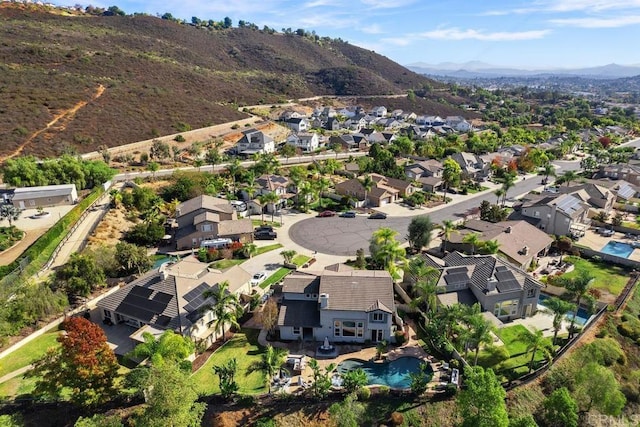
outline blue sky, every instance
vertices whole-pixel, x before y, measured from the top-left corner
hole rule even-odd
[[[235,27],[239,19],[252,22],[261,27],[267,25],[279,31],[283,28],[314,30],[321,36],[339,37],[353,44],[376,51],[403,65],[420,62],[429,63],[480,61],[492,64],[533,69],[585,67],[614,63],[627,65],[640,63],[640,51],[633,40],[640,40],[640,0],[438,0],[226,0],[130,0],[122,1],[100,0],[91,4],[104,7],[116,4],[128,13],[141,12],[160,15],[166,12],[190,21],[191,17],[219,20],[229,15]]]

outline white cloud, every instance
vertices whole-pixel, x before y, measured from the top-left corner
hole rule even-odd
[[[481,30],[469,29],[463,30],[456,28],[443,28],[430,31],[417,34],[418,38],[441,40],[452,40],[456,41],[461,40],[498,41],[517,41],[543,38],[551,32],[550,30],[536,30],[516,32],[485,32]]]
[[[606,18],[577,18],[555,19],[550,20],[551,23],[562,26],[567,26],[585,28],[615,28],[640,24],[640,15],[633,15],[631,16],[625,16]]]
[[[541,0],[533,2],[530,7],[501,10],[490,10],[481,15],[488,16],[498,16],[510,14],[550,13],[564,13],[573,12],[596,13],[609,10],[629,10],[640,9],[640,0]]]
[[[397,0],[393,1],[387,0],[360,0],[362,4],[371,8],[376,9],[383,9],[398,8],[406,6],[412,4],[417,0]]]
[[[302,5],[303,8],[311,8],[329,6],[337,6],[335,0],[312,0],[307,2]]]
[[[382,28],[379,24],[370,24],[372,25],[365,26],[361,28],[361,32],[368,34],[380,34],[384,33],[384,32]]]

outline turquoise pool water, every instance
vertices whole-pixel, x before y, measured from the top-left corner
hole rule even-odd
[[[384,385],[398,389],[406,389],[410,388],[411,380],[408,374],[419,372],[420,366],[423,362],[419,359],[414,357],[402,357],[390,362],[382,363],[367,362],[356,359],[348,359],[338,364],[337,371],[342,374],[361,367],[365,372],[369,381],[369,385]],[[429,374],[432,375],[433,371],[429,365]]]
[[[601,252],[624,258],[628,258],[634,250],[633,246],[629,244],[624,242],[615,241],[611,240],[601,250]]]
[[[152,268],[154,269],[159,267],[163,264],[171,260],[172,258],[168,256],[166,256],[156,260]]]
[[[590,317],[590,315],[587,311],[582,308],[579,308],[576,318],[575,323],[576,325],[583,326],[585,325]],[[544,301],[550,297],[541,293],[538,301],[538,310],[545,308]],[[573,316],[573,312],[569,312],[566,316],[567,321],[571,322]]]

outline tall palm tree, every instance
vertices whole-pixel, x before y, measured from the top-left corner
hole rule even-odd
[[[574,328],[575,322],[582,298],[584,298],[587,294],[590,286],[595,278],[585,271],[581,271],[577,276],[569,278],[561,278],[560,283],[575,297],[575,306],[573,315],[570,326],[569,334],[569,338],[572,338],[574,334]]]
[[[428,314],[435,308],[437,301],[435,297],[437,292],[437,288],[435,280],[437,279],[438,270],[433,267],[426,265],[424,258],[420,257],[415,257],[405,266],[405,271],[414,277],[415,282],[412,290],[415,297],[411,302],[413,306],[417,308],[424,304],[426,308],[425,312]],[[427,321],[430,321],[427,316]]]
[[[451,235],[456,228],[456,227],[455,223],[451,220],[445,220],[442,222],[443,238],[443,251],[446,252],[447,250],[447,242],[449,242]]]
[[[449,340],[452,338],[455,327],[462,313],[462,309],[460,304],[455,304],[451,305],[441,305],[437,314],[439,319],[443,322],[444,326],[444,331],[445,337]]]
[[[548,181],[549,176],[556,176],[556,174],[554,166],[550,163],[546,163],[543,167],[542,173],[544,174],[545,179],[545,183],[549,182]]]
[[[243,169],[240,161],[238,158],[234,158],[231,162],[227,163],[225,170],[229,175],[232,180],[232,184],[233,192],[236,193],[236,182],[238,178],[240,173]]]
[[[271,385],[274,374],[279,371],[284,362],[287,350],[280,348],[275,348],[268,344],[267,345],[264,352],[260,356],[260,360],[254,361],[247,369],[248,374],[258,371],[264,374],[267,384],[269,393],[271,393]]]
[[[274,220],[274,214],[277,209],[277,204],[280,200],[280,197],[274,192],[272,191],[265,194],[264,193],[264,198],[260,201],[264,200],[264,202],[271,205],[271,221],[273,224]]]
[[[471,232],[463,237],[463,243],[466,243],[471,245],[472,253],[472,255],[475,255],[476,249],[480,246],[481,246],[480,234],[476,232]]]
[[[508,192],[509,189],[515,186],[516,176],[517,175],[509,173],[504,176],[504,180],[502,186],[503,193],[502,198],[502,208],[505,205]]]
[[[471,344],[475,349],[474,366],[476,366],[478,359],[480,346],[483,344],[489,344],[493,342],[493,338],[492,333],[494,328],[491,322],[480,315],[476,315],[471,320],[471,325],[472,325],[470,337]]]
[[[243,251],[246,257],[248,258],[252,258],[257,252],[257,247],[255,244],[251,243],[245,243],[243,247]]]
[[[360,181],[363,187],[365,192],[364,197],[364,206],[368,206],[368,195],[372,188],[374,184],[374,182],[371,177],[371,176],[367,174],[364,178]]]
[[[406,252],[395,238],[398,232],[388,227],[383,227],[374,232],[372,236],[370,250],[374,259],[384,267],[394,278],[398,278],[397,262],[402,260],[403,262]]]
[[[553,337],[552,342],[555,345],[558,333],[561,327],[563,321],[567,313],[575,309],[575,305],[572,303],[561,299],[556,297],[552,297],[545,300],[545,311],[553,315],[553,325],[554,333]]]
[[[285,263],[291,263],[293,262],[293,258],[296,256],[297,252],[294,250],[285,250],[280,252],[280,255],[282,255],[284,259]]]
[[[149,332],[142,333],[143,342],[137,345],[132,351],[127,354],[127,357],[138,359],[149,359],[153,365],[160,365],[166,360],[179,361],[183,360],[193,353],[195,347],[191,340],[185,338],[171,330],[167,330],[161,336],[157,338]]]
[[[522,334],[521,338],[527,345],[527,351],[531,351],[532,355],[529,364],[529,371],[530,373],[533,369],[536,354],[538,350],[542,350],[545,352],[547,351],[548,341],[543,335],[543,331],[535,328],[533,332],[527,331]]]
[[[496,204],[499,204],[500,202],[501,197],[504,195],[504,189],[500,188],[496,190],[495,189],[494,193],[497,197],[497,201]]]
[[[241,309],[238,296],[228,291],[229,285],[229,281],[225,281],[218,284],[214,287],[204,292],[202,296],[206,299],[210,298],[213,299],[213,304],[207,304],[200,310],[205,311],[212,310],[214,314],[213,324],[216,334],[221,331],[224,343],[225,341],[225,327],[228,323],[231,327],[240,328],[237,321],[239,312]]]
[[[327,191],[330,187],[331,186],[331,182],[328,178],[324,177],[321,177],[316,183],[319,194],[319,205],[322,210],[322,194]]]
[[[310,196],[314,195],[314,191],[313,187],[309,181],[302,181],[298,187],[298,193],[302,196],[303,200],[303,205],[305,213],[308,209],[308,204]]]

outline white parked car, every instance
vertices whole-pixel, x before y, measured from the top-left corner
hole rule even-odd
[[[251,280],[250,281],[251,286],[256,286],[263,282],[266,278],[267,276],[265,272],[259,272],[255,274],[254,274]]]

